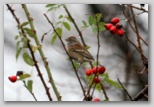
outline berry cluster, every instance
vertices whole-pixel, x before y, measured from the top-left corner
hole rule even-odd
[[[87,70],[86,68],[86,75],[89,76],[93,74],[99,74],[97,73],[102,74],[106,71],[106,68],[103,66],[97,66],[99,67],[95,67],[92,69],[88,68]],[[100,80],[98,76],[95,76],[94,81],[93,82],[97,84],[98,82],[99,84]]]
[[[119,22],[120,21],[119,18],[115,17],[116,18],[112,18],[111,23],[109,23],[105,24],[105,27],[108,31],[109,29],[112,34],[113,34],[117,33],[118,35],[118,36],[122,37],[124,33],[124,29],[123,31],[122,26]]]

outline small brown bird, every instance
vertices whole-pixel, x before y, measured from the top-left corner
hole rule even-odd
[[[76,38],[77,37],[71,36],[69,37],[66,39],[64,39],[68,42],[67,46],[67,50],[71,58],[77,62],[81,63],[82,62],[90,62],[94,61],[93,57],[92,56],[80,43]]]

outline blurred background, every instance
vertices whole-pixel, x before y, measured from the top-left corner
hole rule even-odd
[[[117,81],[118,77],[122,83],[133,98],[139,91],[143,89],[144,85],[148,85],[148,75],[145,71],[142,75],[137,75],[136,71],[141,71],[144,67],[142,63],[141,57],[138,51],[127,41],[125,36],[121,37],[112,34],[106,30],[100,33],[100,54],[99,58],[100,64],[106,66],[106,71],[109,75],[112,80]],[[21,70],[32,75],[30,78],[26,79],[26,81],[30,79],[34,81],[33,87],[33,91],[39,102],[40,101],[48,101],[48,98],[39,77],[38,76],[35,67],[28,66],[23,60],[22,55],[25,51],[30,52],[24,49],[16,62],[16,42],[15,37],[18,33],[17,24],[12,15],[4,4],[4,101],[35,101],[31,95],[24,86],[23,82],[19,81],[15,83],[11,83],[8,78],[11,75],[16,75],[17,71]],[[62,101],[83,101],[83,94],[79,83],[74,72],[71,64],[68,60],[66,53],[63,48],[61,43],[58,38],[53,46],[51,43],[51,32],[49,32],[44,38],[42,45],[43,52],[47,58],[51,72],[57,87],[62,97]],[[90,27],[86,29],[81,28],[83,25],[82,20],[88,21],[88,14],[102,13],[103,16],[101,20],[105,22],[105,23],[109,23],[113,17],[117,17],[121,19],[120,23],[122,24],[123,28],[128,34],[128,36],[133,43],[137,45],[137,40],[136,35],[129,25],[127,20],[125,20],[124,11],[127,17],[130,17],[130,10],[127,5],[123,6],[119,4],[65,4],[82,32],[83,37],[86,43],[90,47],[89,51],[96,61],[97,47],[97,37]],[[40,42],[42,35],[50,30],[52,30],[51,26],[47,21],[43,14],[47,12],[46,4],[27,4],[31,16],[34,20],[34,25]],[[148,14],[149,13],[145,12],[139,15],[136,15],[136,19],[139,30],[140,35],[148,44]],[[110,85],[105,84],[105,88],[110,101],[125,101],[130,100],[122,89],[118,89]],[[40,68],[44,78],[47,84],[50,88],[51,95],[56,102],[56,96],[55,96],[51,86],[48,82],[48,78],[41,58],[38,52],[35,53]],[[17,16],[21,22],[26,22],[27,20],[24,12],[20,4],[10,4],[15,11]],[[47,14],[50,19],[54,24],[60,20],[58,18],[60,14],[66,15],[67,14],[63,8],[47,13]],[[79,41],[82,42],[73,24],[69,23],[71,26],[71,31],[63,30],[62,39],[66,45],[65,39],[70,36],[76,36]],[[85,72],[86,68],[90,67],[88,63],[85,66],[81,67],[78,73],[81,79],[85,89],[87,89],[87,85]],[[148,47],[141,40],[141,44],[143,51],[144,55],[148,58]],[[104,94],[96,90],[93,97],[97,97],[103,100],[105,99]],[[143,11],[136,9],[134,9],[135,14],[141,13]],[[148,11],[148,5],[146,4],[142,8]],[[132,6],[140,7],[142,6],[139,3]],[[130,19],[131,23],[134,20]],[[34,41],[31,42],[34,43]]]

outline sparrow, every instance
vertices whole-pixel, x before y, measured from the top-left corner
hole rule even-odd
[[[94,61],[93,57],[92,56],[84,47],[85,46],[82,46],[78,40],[75,38],[77,37],[71,36],[65,39],[67,42],[67,51],[70,57],[74,60],[79,63],[86,62],[90,62]]]

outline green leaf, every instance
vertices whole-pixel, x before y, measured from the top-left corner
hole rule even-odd
[[[93,81],[94,75],[91,75],[89,78],[88,87],[90,87],[90,85],[91,85]]]
[[[102,74],[99,75],[105,78],[109,79],[109,77],[108,73],[104,73]]]
[[[89,16],[88,21],[90,26],[93,25],[94,21],[94,17],[93,16]]]
[[[61,15],[60,14],[59,19],[63,18],[63,15]]]
[[[86,26],[87,25],[85,21],[83,19],[82,21],[83,25]]]
[[[85,66],[88,64],[85,62],[84,61],[82,65]]]
[[[40,46],[35,46],[31,45],[32,50],[34,53],[40,48],[42,47]]]
[[[49,12],[53,10],[57,11],[55,10],[59,8],[57,7],[52,7],[48,9],[47,12]]]
[[[34,62],[30,56],[29,57],[28,53],[25,52],[23,55],[23,58],[26,63],[31,66],[34,66]]]
[[[73,62],[73,63],[76,69],[77,68],[81,65],[80,64],[74,61]]]
[[[67,22],[63,22],[64,27],[68,30],[70,31],[71,30],[70,26]]]
[[[19,34],[21,38],[23,35],[19,30]]]
[[[94,33],[97,33],[98,32],[98,28],[96,27],[94,27],[93,30]]]
[[[96,66],[97,64],[97,62],[95,62],[94,61],[93,66]],[[98,61],[98,66],[100,63],[100,61]]]
[[[56,25],[57,25],[63,22],[61,21],[57,22]]]
[[[25,26],[29,24],[29,22],[24,22],[24,24],[23,22],[21,26]]]
[[[21,42],[25,43],[23,44],[23,48],[27,48],[28,46],[28,42],[27,38],[23,37],[21,40]]]
[[[67,16],[66,19],[72,23],[72,22],[71,18]]]
[[[94,25],[97,25],[97,22],[95,17],[94,19],[94,23],[93,21]]]
[[[96,84],[96,90],[98,90],[100,92],[102,90],[100,84]]]
[[[21,41],[18,41],[16,44],[16,51],[18,49]]]
[[[116,88],[118,88],[118,89],[123,87],[119,84],[119,83],[108,78],[104,78],[105,81]]]
[[[30,92],[32,92],[33,88],[33,81],[32,80],[28,80],[27,87]]]
[[[96,13],[97,21],[98,22],[99,22],[102,16],[101,12],[100,14],[99,12],[97,15]]]
[[[109,99],[104,99],[106,100],[102,100],[105,101],[109,101]]]
[[[60,8],[63,4],[61,4],[56,7]]]
[[[52,7],[58,4],[47,4],[46,7]]]
[[[16,53],[16,60],[17,60],[21,52],[22,48],[19,48]]]
[[[35,38],[35,34],[34,33],[31,29],[27,28],[23,28],[24,32],[25,30],[26,32],[30,37]]]
[[[99,31],[104,31],[105,29],[104,25],[106,24],[104,22],[100,22],[99,25]]]
[[[56,33],[52,38],[51,41],[52,46],[55,42],[57,38],[57,37]]]
[[[28,73],[21,75],[20,76],[18,80],[23,80],[30,77],[30,74],[26,74]]]
[[[58,34],[57,36],[60,36],[61,38],[62,34],[62,29],[58,27],[56,30]]]
[[[19,35],[15,36],[15,40],[16,40],[20,37],[18,36]]]
[[[86,46],[85,48],[86,50],[90,49],[90,46]]]

